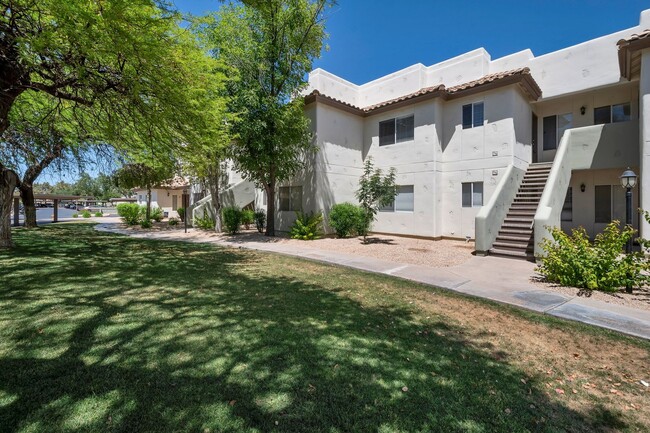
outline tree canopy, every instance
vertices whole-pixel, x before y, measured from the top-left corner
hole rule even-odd
[[[319,56],[323,48],[325,11],[333,2],[326,0],[270,0],[266,1],[244,1],[244,6],[227,5],[203,25],[203,29],[214,56],[238,71],[238,79],[230,82],[227,87],[231,98],[229,105],[231,111],[240,114],[232,128],[237,137],[229,148],[229,154],[235,163],[235,167],[242,175],[264,189],[268,197],[268,212],[267,235],[274,235],[275,190],[277,183],[290,179],[304,166],[306,153],[316,148],[312,145],[308,119],[304,116],[302,99],[298,96],[306,85],[305,77],[312,67],[312,61]]]

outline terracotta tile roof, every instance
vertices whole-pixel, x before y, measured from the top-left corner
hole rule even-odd
[[[476,80],[475,80],[448,88],[447,91],[450,93],[456,93],[465,90],[497,81],[505,78],[514,76],[519,75],[530,74],[530,69],[527,67],[500,72],[486,75]]]
[[[487,75],[472,81],[448,88],[442,84],[423,88],[415,92],[365,107],[359,107],[326,95],[321,94],[317,89],[313,91],[305,97],[305,105],[309,104],[317,100],[358,115],[366,116],[392,108],[397,105],[402,105],[420,100],[439,96],[445,99],[455,98],[463,96],[468,92],[480,91],[501,85],[520,84],[524,91],[529,94],[532,99],[537,100],[541,95],[541,90],[530,73],[530,68],[525,67]]]
[[[624,39],[620,39],[617,43],[619,63],[620,75],[629,80],[639,75],[641,66],[640,51],[646,48],[650,47],[650,29],[647,29],[641,32],[633,34],[629,37]]]
[[[363,112],[369,112],[377,109],[383,107],[391,105],[400,102],[409,100],[417,97],[422,96],[440,91],[444,91],[446,87],[442,84],[439,85],[423,88],[415,92],[396,98],[362,108]]]
[[[175,176],[174,178],[168,181],[164,182],[159,185],[157,185],[157,188],[166,189],[181,189],[189,186],[189,182],[184,178],[179,176]]]
[[[621,46],[627,43],[631,43],[635,41],[645,39],[649,37],[650,35],[650,29],[647,29],[639,33],[632,34],[630,37],[622,39],[617,42],[617,45]]]

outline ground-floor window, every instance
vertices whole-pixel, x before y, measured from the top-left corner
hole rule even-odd
[[[564,203],[561,214],[561,221],[573,221],[573,216],[572,212],[573,208],[572,203],[572,187],[569,187],[566,194]]]
[[[462,207],[479,207],[483,206],[483,182],[470,182],[468,183],[462,183]]]
[[[286,187],[279,187],[279,193],[280,211],[302,211],[302,186],[288,186]]]
[[[397,187],[397,194],[393,202],[386,206],[380,208],[380,211],[387,212],[413,212],[414,208],[414,185],[401,185]]]

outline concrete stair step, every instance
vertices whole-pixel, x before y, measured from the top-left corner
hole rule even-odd
[[[531,229],[531,227],[532,221],[530,222],[506,222],[502,225],[502,229],[517,229],[522,230]]]
[[[509,250],[520,251],[532,251],[528,241],[524,242],[502,241],[498,240],[493,243],[493,248]]]
[[[531,228],[523,229],[525,228],[509,228],[505,227],[507,228],[502,228],[498,233],[497,237],[504,236],[512,236],[521,237],[525,236],[530,237],[532,236],[533,232]]]
[[[506,242],[525,243],[526,245],[530,243],[532,239],[533,238],[529,235],[523,235],[505,234],[503,235],[499,234],[496,239],[496,241],[501,242]]]
[[[509,258],[513,258],[525,260],[534,261],[534,256],[525,252],[517,251],[513,251],[496,248],[491,248],[488,253],[493,256]]]
[[[529,224],[533,222],[533,217],[527,217],[529,218],[523,217],[513,217],[507,216],[504,220],[504,224],[508,224],[515,223],[515,224],[522,223],[527,223]]]

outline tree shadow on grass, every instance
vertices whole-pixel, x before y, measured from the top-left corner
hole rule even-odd
[[[353,271],[323,266],[329,274],[315,279],[300,274],[301,262],[289,258],[193,244],[145,241],[97,233],[88,228],[53,227],[17,236],[18,250],[12,255],[1,253],[0,319],[6,326],[0,330],[0,425],[3,431],[91,432],[182,431],[241,432],[276,431],[280,432],[533,431],[596,431],[601,425],[625,426],[619,415],[609,413],[594,420],[548,399],[541,385],[520,382],[524,373],[463,339],[463,330],[440,321],[419,319],[409,307],[387,302],[359,303],[344,294],[356,289],[340,277]],[[287,272],[273,272],[273,265],[286,266]]]

